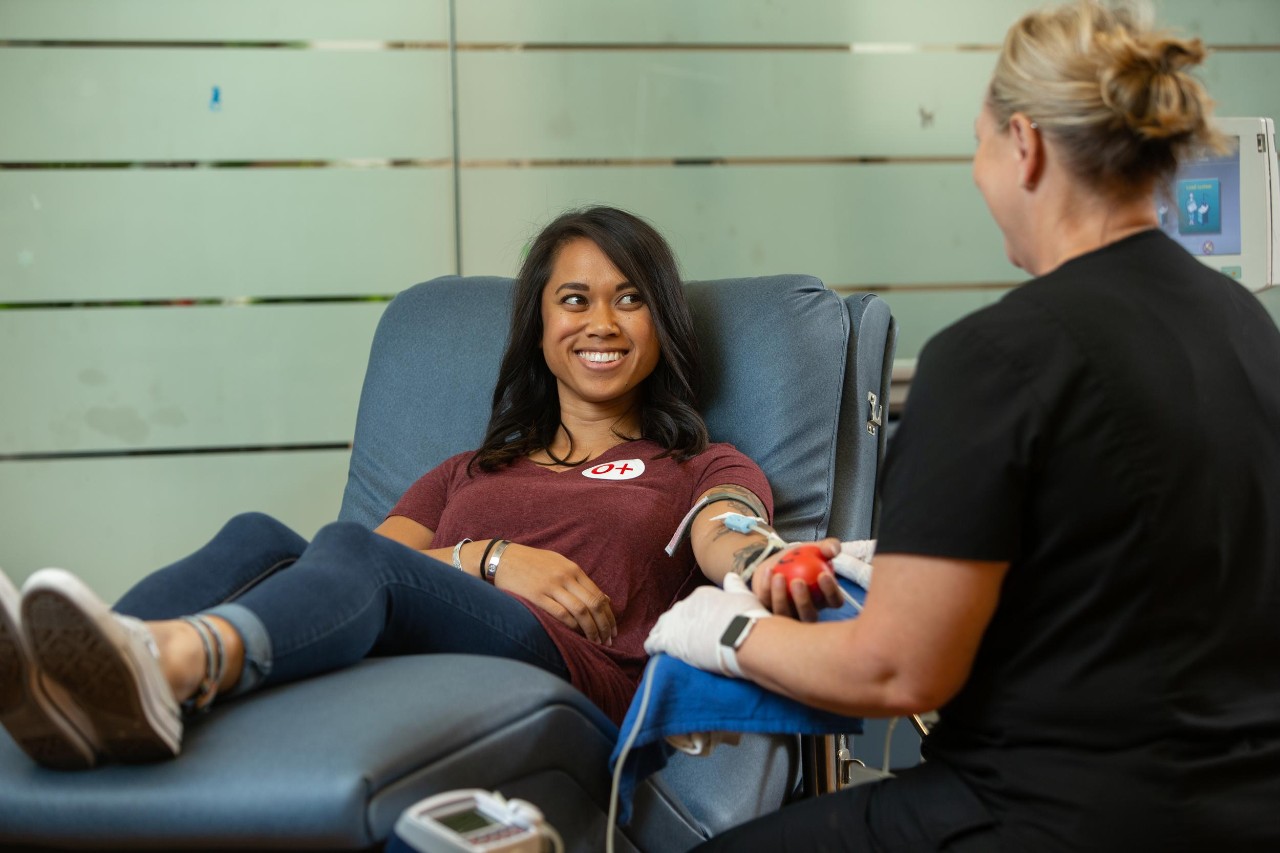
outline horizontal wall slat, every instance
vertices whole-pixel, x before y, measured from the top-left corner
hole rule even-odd
[[[892,291],[881,294],[888,304],[897,321],[898,334],[895,359],[915,359],[926,342],[935,334],[971,312],[999,300],[1007,291],[984,289],[980,290],[918,291]]]
[[[5,105],[4,132],[0,134],[0,161],[67,161],[278,160],[363,158],[448,158],[452,152],[448,55],[443,52],[344,52],[172,49],[123,49],[119,50],[0,48],[0,103]]]
[[[694,53],[631,51],[614,53],[459,53],[460,155],[466,160],[496,158],[553,158],[867,155],[871,156],[970,155],[973,149],[973,120],[992,66],[992,57],[984,54],[945,54],[873,56],[794,53]]]
[[[77,572],[109,602],[146,574],[190,553],[209,539],[229,517],[247,510],[267,511],[309,538],[323,524],[336,518],[345,484],[349,453],[342,451],[0,463],[0,506],[4,506],[4,536],[0,537],[0,565],[19,586],[28,575],[41,567],[58,566]]]
[[[389,39],[435,40],[448,39],[448,0],[273,0],[269,3],[254,0],[90,0],[4,0],[0,5],[0,39],[55,40],[218,40]]]
[[[939,3],[934,0],[898,0],[893,3],[851,3],[846,0],[809,0],[789,3],[761,0],[616,0],[604,7],[596,0],[561,0],[554,4],[512,0],[458,3],[458,34],[463,41],[587,43],[624,42],[814,44],[841,42],[989,44],[998,42],[1007,27],[1025,11],[1044,5],[1036,0],[985,0],[981,4]],[[97,0],[6,0],[0,6],[0,39],[250,40],[344,39],[437,41],[448,39],[448,5],[444,0],[275,0],[267,6],[257,0]],[[1217,42],[1240,44],[1274,44],[1280,41],[1280,11],[1273,0],[1154,0],[1160,21]]]
[[[980,3],[942,2],[935,0],[896,0],[882,3],[841,0],[812,0],[781,3],[771,0],[638,0],[602,4],[597,0],[560,0],[554,4],[531,3],[526,0],[490,0],[484,3],[458,3],[458,35],[464,41],[613,43],[618,42],[729,43],[825,43],[998,44],[1007,28],[1025,12],[1046,5],[1038,0],[984,0]],[[1201,34],[1205,39],[1238,43],[1280,43],[1280,6],[1273,0],[1155,0],[1159,21]]]
[[[973,122],[993,67],[993,55],[981,53],[878,55],[787,53],[683,53],[667,51],[571,52],[460,53],[459,57],[460,144],[463,161],[498,159],[766,157],[775,156],[967,157],[974,149]],[[1206,67],[1206,77],[1225,114],[1239,114],[1267,106],[1280,108],[1280,95],[1274,91],[1259,103],[1257,80],[1280,78],[1280,53],[1214,54]]]
[[[392,293],[425,278],[450,272],[455,261],[452,170],[446,169],[168,169],[142,170],[0,171],[0,303],[151,299],[319,296]]]
[[[353,433],[357,403],[374,328],[384,303],[344,303],[331,305],[275,305],[244,307],[42,310],[0,312],[0,392],[5,414],[0,420],[0,454],[19,454],[101,450],[303,444],[349,441]]]
[[[898,321],[898,340],[895,358],[900,359],[915,359],[926,342],[935,334],[971,312],[999,300],[1008,291],[1001,289],[967,290],[963,289],[945,290],[918,289],[918,290],[894,290],[880,294],[888,303]],[[1280,288],[1273,288],[1258,295],[1272,316],[1280,325]]]
[[[1222,116],[1246,117],[1255,116],[1269,117],[1280,120],[1280,87],[1273,82],[1280,80],[1280,52],[1264,53],[1213,53],[1204,65],[1201,76],[1210,94],[1216,102],[1216,114]],[[1280,3],[1275,3],[1275,10],[1280,14]]]
[[[1154,0],[1158,22],[1201,37],[1209,44],[1272,45],[1280,44],[1280,5],[1273,0],[1218,0],[1214,3],[1203,0]]]
[[[616,204],[649,218],[671,241],[689,278],[714,278],[792,272],[813,274],[833,285],[917,284],[1019,280],[1023,277],[1005,258],[1002,239],[972,182],[968,164],[890,164],[857,166],[791,166],[672,168],[567,168],[466,170],[462,173],[463,219],[463,269],[470,274],[511,274],[537,229],[565,208],[596,203]]]

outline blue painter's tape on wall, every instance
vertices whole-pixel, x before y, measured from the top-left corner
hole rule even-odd
[[[216,85],[212,87],[212,92],[209,107],[210,111],[216,112],[220,110],[222,105],[220,87]]]

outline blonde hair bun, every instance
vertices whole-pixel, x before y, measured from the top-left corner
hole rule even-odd
[[[1202,83],[1185,70],[1201,64],[1207,53],[1199,39],[1185,40],[1159,35],[1143,42],[1122,31],[1103,40],[1116,42],[1107,52],[1112,60],[1110,66],[1101,68],[1099,83],[1103,102],[1123,120],[1126,126],[1144,140],[1167,140],[1194,135],[1204,127],[1207,121],[1206,109],[1211,103]]]
[[[1099,189],[1125,193],[1150,190],[1152,185],[1171,176],[1180,160],[1195,149],[1221,150],[1224,140],[1211,124],[1212,102],[1201,82],[1189,72],[1204,60],[1207,52],[1199,39],[1184,39],[1154,30],[1148,2],[1105,3],[1100,0],[1079,0],[1026,14],[1008,30],[988,91],[987,104],[1002,130],[1016,112],[1030,117],[1055,144],[1075,176]]]

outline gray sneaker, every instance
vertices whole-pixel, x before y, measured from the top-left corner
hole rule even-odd
[[[0,571],[0,723],[18,745],[36,762],[47,767],[66,770],[87,769],[96,765],[99,750],[97,737],[87,716],[61,687],[46,676],[35,663],[21,628],[19,614],[20,601],[18,593],[6,575]]]
[[[183,730],[180,709],[161,670],[154,641],[148,629],[137,620],[115,614],[78,578],[62,569],[43,569],[32,575],[24,585],[22,599],[22,627],[33,654],[41,668],[70,692],[89,716],[107,755],[121,762],[143,762],[170,758],[179,753]]]

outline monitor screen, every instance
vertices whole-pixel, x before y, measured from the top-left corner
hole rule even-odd
[[[1219,118],[1214,121],[1228,144],[1222,152],[1208,152],[1185,159],[1169,182],[1156,190],[1155,205],[1161,229],[1202,262],[1255,291],[1274,285],[1280,261],[1280,172],[1274,147],[1274,122],[1268,118]]]
[[[1232,149],[1229,153],[1195,158],[1184,163],[1179,169],[1174,179],[1157,198],[1157,211],[1162,228],[1192,254],[1199,256],[1242,254],[1240,146],[1238,138],[1232,137]]]

